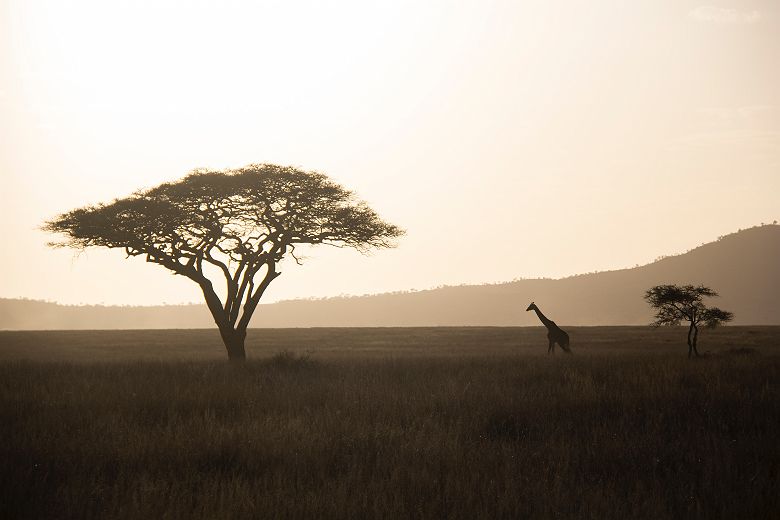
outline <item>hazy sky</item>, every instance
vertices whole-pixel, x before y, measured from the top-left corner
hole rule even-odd
[[[0,297],[29,297],[66,302],[130,304],[201,301],[196,284],[116,251],[92,249],[83,254],[47,248],[41,222],[66,210],[111,199],[182,176],[195,167],[224,168],[264,161],[322,171],[356,192],[386,219],[409,230],[397,248],[366,257],[355,252],[322,247],[309,250],[304,266],[287,265],[268,291],[266,301],[295,297],[355,294],[542,276],[552,277],[644,264],[663,254],[679,253],[731,231],[780,218],[780,1],[746,1],[705,4],[684,1],[385,1],[130,1],[0,0],[0,272]]]

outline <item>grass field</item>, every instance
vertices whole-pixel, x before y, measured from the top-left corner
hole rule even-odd
[[[704,333],[699,346],[710,355],[689,362],[684,330],[634,327],[571,328],[573,356],[547,356],[543,328],[463,328],[251,330],[247,348],[251,360],[243,366],[230,366],[215,331],[0,332],[0,517],[9,518],[774,518],[780,517],[780,327],[729,327]]]

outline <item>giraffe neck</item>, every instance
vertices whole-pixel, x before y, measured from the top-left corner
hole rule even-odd
[[[546,326],[544,327],[550,328],[552,324],[552,321],[545,317],[545,315],[537,308],[539,307],[534,307],[534,310],[536,313],[541,322]]]

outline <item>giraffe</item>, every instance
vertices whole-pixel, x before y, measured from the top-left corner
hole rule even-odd
[[[557,326],[554,321],[547,319],[533,301],[525,311],[535,311],[540,320],[548,330],[548,339],[549,341],[548,354],[553,353],[556,342],[566,353],[571,353],[569,346],[569,338],[568,334]]]

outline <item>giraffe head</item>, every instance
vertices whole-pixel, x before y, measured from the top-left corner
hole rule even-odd
[[[536,308],[536,306],[534,302],[531,302],[531,303],[526,310],[527,311],[535,310]]]

